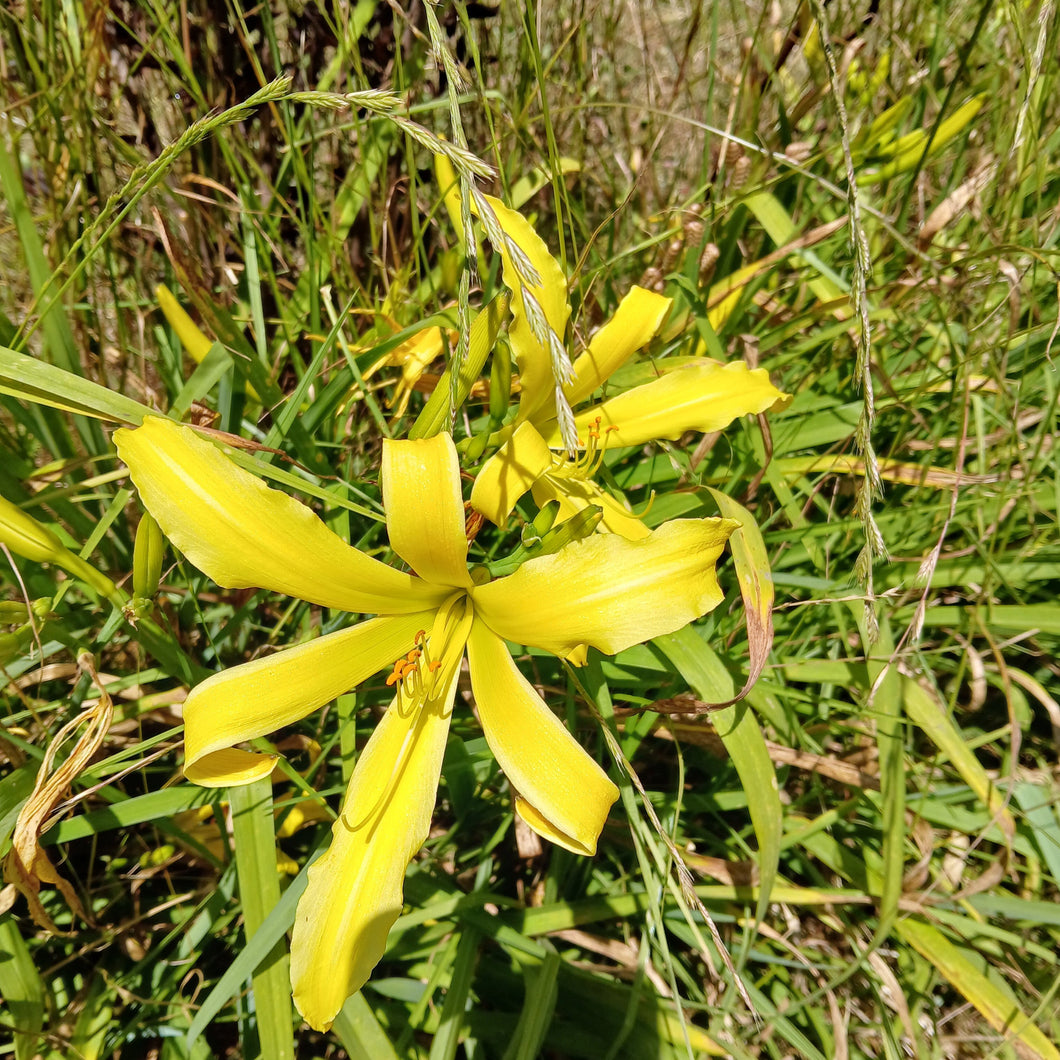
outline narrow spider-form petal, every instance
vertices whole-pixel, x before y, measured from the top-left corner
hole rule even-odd
[[[345,611],[390,614],[417,612],[440,603],[446,592],[398,571],[354,549],[326,527],[309,508],[280,491],[271,489],[189,428],[158,417],[146,417],[141,428],[116,430],[114,440],[146,507],[176,547],[219,585],[229,588],[259,587],[284,593],[321,605]]]
[[[439,669],[419,673],[420,693],[400,691],[359,758],[328,850],[309,870],[307,887],[298,904],[291,946],[291,976],[295,1003],[311,1027],[327,1030],[348,996],[361,988],[384,953],[387,936],[401,909],[404,872],[428,835],[463,652],[473,617],[461,593],[441,607],[429,639],[437,650]]]
[[[467,587],[471,584],[467,566],[467,543],[458,457],[449,433],[440,433],[431,438],[416,440],[389,440],[383,449],[382,464],[383,499],[391,548],[424,580],[436,585]]]
[[[544,474],[533,484],[532,493],[534,501],[540,508],[552,501],[558,501],[560,506],[556,521],[561,522],[573,517],[589,506],[601,507],[603,513],[601,528],[631,540],[635,540],[647,537],[650,531],[644,523],[617,499],[602,489],[591,479],[559,478]]]
[[[571,405],[576,405],[588,397],[597,389],[636,352],[650,341],[665,320],[673,300],[635,285],[623,299],[611,319],[594,334],[586,351],[580,355],[574,363],[574,382],[565,390]]]
[[[384,953],[388,933],[401,911],[404,873],[429,833],[457,679],[455,669],[443,697],[402,711],[399,700],[392,704],[359,758],[328,850],[309,869],[307,886],[298,904],[291,945],[291,974],[295,1004],[311,1027],[326,1031],[348,997],[361,988]]]
[[[503,526],[517,502],[552,465],[552,453],[535,427],[527,421],[518,426],[510,438],[483,466],[476,478],[470,497],[471,506],[496,524]]]
[[[283,651],[217,673],[193,689],[184,705],[185,737],[185,777],[208,788],[247,783],[270,772],[274,763],[271,756],[235,749],[235,745],[292,724],[385,667],[407,651],[418,630],[428,627],[435,616],[429,612],[378,618]]]
[[[482,622],[474,622],[467,645],[472,687],[482,728],[495,757],[517,794],[517,809],[530,826],[551,841],[577,854],[594,855],[597,842],[610,808],[618,796],[617,788],[550,710],[519,671],[503,641]]]
[[[537,273],[538,283],[524,283],[529,277],[521,276],[508,247],[500,246],[503,282],[512,292],[511,310],[513,319],[509,329],[509,338],[519,372],[521,387],[519,419],[529,418],[553,397],[555,382],[550,353],[531,329],[523,294],[524,289],[535,299],[542,309],[545,320],[562,344],[570,311],[568,302],[566,277],[545,244],[522,215],[506,206],[498,199],[486,196],[504,233],[518,246]]]
[[[722,365],[714,361],[686,365],[580,413],[575,420],[581,440],[599,419],[599,430],[606,434],[608,447],[636,446],[655,439],[677,439],[686,431],[708,432],[721,430],[742,415],[764,412],[786,397],[770,381],[765,369],[749,369],[743,361]],[[563,444],[557,427],[546,440],[556,449]]]
[[[565,657],[584,643],[610,654],[677,629],[711,611],[723,598],[714,567],[730,534],[740,525],[727,519],[693,519],[668,522],[640,541],[629,541],[617,535],[598,535],[573,543],[559,553],[527,561],[513,574],[471,590],[477,615],[498,635],[512,642],[538,647]]]

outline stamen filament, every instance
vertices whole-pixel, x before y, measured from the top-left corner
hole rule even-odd
[[[575,459],[570,459],[560,454],[553,454],[553,465],[549,474],[558,478],[584,480],[592,478],[602,463],[607,447],[609,434],[619,429],[616,425],[609,425],[601,430],[602,417],[597,416],[588,426],[584,451]]]

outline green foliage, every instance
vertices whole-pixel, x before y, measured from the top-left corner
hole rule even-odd
[[[1057,13],[1014,5],[895,7],[863,24],[852,9],[832,10],[823,36],[808,4],[788,23],[769,5],[569,4],[562,19],[535,3],[443,6],[412,26],[384,4],[229,6],[224,12],[133,0],[121,5],[45,4],[32,20],[0,11],[5,79],[0,144],[0,495],[44,526],[57,558],[46,564],[7,551],[2,562],[0,852],[5,852],[53,736],[98,693],[75,664],[88,651],[115,706],[114,726],[41,839],[92,919],[81,923],[46,884],[41,898],[63,935],[37,930],[20,898],[0,918],[1,1036],[18,1056],[528,1057],[1057,1055],[1060,852],[1057,400]],[[310,502],[331,527],[364,550],[386,553],[378,477],[380,438],[448,427],[476,459],[503,424],[508,361],[486,362],[506,310],[496,255],[482,248],[475,290],[431,166],[442,135],[465,183],[482,158],[570,274],[576,349],[636,282],[676,299],[664,335],[609,386],[642,383],[658,358],[700,356],[758,362],[794,397],[789,408],[713,435],[606,454],[599,476],[652,524],[718,512],[709,488],[741,500],[761,525],[777,598],[774,647],[763,675],[742,704],[708,712],[743,683],[750,650],[732,564],[722,572],[728,603],[696,627],[574,670],[531,652],[523,665],[624,789],[593,859],[520,847],[508,787],[468,710],[454,717],[432,838],[412,866],[386,959],[325,1037],[298,1027],[283,989],[284,944],[308,863],[328,839],[327,821],[283,833],[284,799],[320,790],[333,810],[388,693],[382,675],[259,748],[287,755],[282,778],[238,795],[201,790],[181,778],[180,702],[205,674],[336,629],[344,616],[260,592],[221,590],[172,551],[133,582],[139,509],[108,437],[111,426],[172,408],[247,440],[242,463]],[[428,324],[446,337],[401,415],[391,397],[396,364]],[[535,545],[534,506],[524,501],[506,531],[480,534],[473,559],[498,569],[518,547]],[[154,302],[157,284],[168,284],[209,341],[198,365]],[[886,549],[865,574],[866,526],[876,525]],[[868,258],[854,263],[851,223]]]

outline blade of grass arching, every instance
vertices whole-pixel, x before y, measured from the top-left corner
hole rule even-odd
[[[759,872],[760,886],[755,918],[761,922],[769,906],[769,893],[776,879],[780,855],[782,831],[782,810],[776,776],[762,732],[752,711],[746,703],[738,703],[712,713],[710,719],[732,760],[747,798],[748,808],[759,846]],[[653,643],[660,648],[698,697],[708,703],[725,702],[732,699],[735,691],[733,679],[716,654],[690,625],[675,633],[653,639]]]
[[[63,844],[112,830],[172,816],[178,813],[208,804],[212,801],[212,793],[207,789],[187,784],[183,784],[130,798],[123,793],[115,792],[118,801],[109,806],[62,820],[42,837],[42,845]],[[105,798],[106,791],[98,793]]]
[[[251,784],[228,789],[233,821],[234,851],[247,943],[249,944],[280,900],[279,878],[276,867],[276,848],[271,779],[266,777]],[[264,956],[253,972],[253,987],[260,1056],[266,1060],[294,1060],[293,1018],[289,966],[285,943],[280,939]]]
[[[942,931],[922,921],[910,919],[898,922],[897,929],[899,936],[930,962],[961,996],[974,1006],[989,1024],[1011,1042],[1015,1039],[1017,1048],[1043,1060],[1060,1060],[1060,1053],[1023,1011],[1001,979],[989,978],[980,971],[980,963],[964,948],[950,941]]]
[[[10,915],[4,914],[0,919],[0,993],[4,1000],[7,1017],[14,1032],[14,1055],[17,1060],[30,1060],[39,1055],[38,1045],[45,1014],[45,987],[17,924]]]
[[[881,822],[883,866],[880,898],[874,944],[879,946],[889,934],[897,917],[904,873],[905,819],[905,751],[900,676],[893,662],[894,642],[886,615],[880,618],[875,644],[866,623],[865,608],[859,603],[851,608],[857,622],[868,664],[869,690],[867,709],[875,724],[881,794]]]
[[[22,400],[41,404],[64,411],[121,423],[139,425],[145,415],[156,414],[152,409],[120,394],[71,372],[4,346],[0,346],[0,393],[8,394]]]
[[[557,980],[561,964],[561,957],[549,946],[542,961],[531,968],[524,966],[523,975],[525,990],[524,1003],[509,1047],[504,1054],[503,1060],[534,1060],[545,1040],[555,1011],[558,992]]]
[[[326,489],[307,479],[262,462],[254,457],[236,450],[230,450],[228,454],[234,463],[260,477],[286,486],[293,490],[322,501],[334,507],[341,507],[370,520],[382,522],[384,517],[381,512],[356,503]]]
[[[398,1060],[398,1056],[388,1037],[362,993],[358,991],[347,1000],[330,1029],[346,1050],[350,1060]]]
[[[740,504],[719,490],[707,488],[723,516],[737,521],[742,525],[730,536],[729,544],[744,606],[749,656],[748,674],[744,687],[736,698],[742,698],[756,683],[765,665],[773,640],[773,621],[772,610],[774,599],[773,581],[767,552],[761,532],[752,514]]]
[[[6,133],[14,126],[8,121],[7,128],[0,136],[0,188],[15,226],[22,248],[32,289],[38,299],[51,280],[52,270],[47,260],[27,199],[19,168],[16,164],[18,146],[16,141],[13,152],[9,152]],[[76,344],[62,304],[54,303],[42,314],[41,325],[50,362],[71,373],[79,373],[81,367]]]
[[[770,193],[762,191],[749,196],[743,200],[743,205],[754,215],[776,246],[783,247],[793,242],[798,237],[798,230],[794,222],[777,198]],[[840,276],[823,262],[814,252],[807,248],[793,250],[793,256],[801,259],[819,274],[807,280],[808,285],[818,300],[824,303],[840,302],[848,296],[849,289]]]
[[[907,678],[902,681],[901,690],[906,714],[928,737],[940,752],[946,756],[968,786],[986,806],[1010,843],[1016,831],[1015,822],[1007,806],[1004,793],[996,787],[966,741],[964,735],[942,705],[915,680]]]

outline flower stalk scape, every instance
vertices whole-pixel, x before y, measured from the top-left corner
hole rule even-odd
[[[466,654],[478,717],[489,745],[514,790],[515,811],[540,835],[576,853],[591,855],[618,789],[554,715],[517,668],[506,641],[577,659],[591,646],[608,655],[681,627],[713,609],[722,600],[714,564],[737,523],[720,518],[674,520],[637,541],[597,534],[525,563],[512,574],[481,584],[471,578],[457,453],[449,434],[421,440],[384,440],[382,470],[383,499],[391,548],[411,571],[398,570],[347,545],[303,504],[263,483],[190,429],[161,418],[147,418],[141,428],[115,432],[115,442],[146,507],[175,546],[204,573],[226,588],[256,587],[286,593],[321,606],[379,617],[216,674],[193,689],[185,704],[185,775],[198,784],[218,787],[249,782],[272,771],[274,759],[235,746],[297,721],[381,670],[390,670],[395,697],[358,759],[329,848],[310,869],[291,940],[294,1001],[311,1026],[326,1030],[348,996],[362,986],[383,954],[388,932],[401,910],[403,874],[428,834],[461,664]]]

